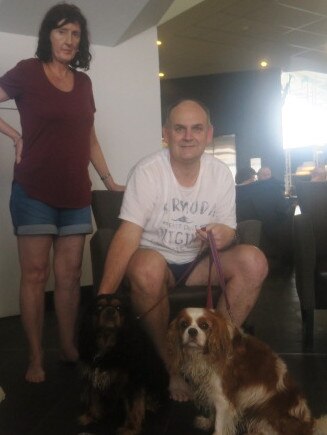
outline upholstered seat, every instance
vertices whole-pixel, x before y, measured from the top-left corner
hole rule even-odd
[[[307,182],[298,182],[296,188],[301,214],[294,216],[294,230],[293,234],[294,242],[294,256],[296,285],[301,307],[303,326],[305,347],[311,348],[313,344],[314,326],[314,311],[318,309],[327,309],[327,182]]]

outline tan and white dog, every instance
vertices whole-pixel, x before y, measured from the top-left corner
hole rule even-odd
[[[213,435],[234,435],[240,432],[249,435],[327,435],[327,416],[323,417],[318,420],[314,419],[303,394],[291,377],[283,360],[266,344],[254,337],[246,334],[230,322],[221,313],[201,308],[189,308],[182,311],[170,325],[168,333],[168,348],[171,372],[181,374],[193,390],[195,403],[205,416],[198,416],[195,422],[196,426],[204,430],[214,430]]]

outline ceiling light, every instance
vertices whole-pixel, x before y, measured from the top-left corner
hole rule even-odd
[[[261,60],[260,63],[260,67],[262,68],[266,68],[270,65],[269,64],[267,60]]]
[[[162,72],[159,72],[159,77],[163,77],[166,75]]]
[[[160,40],[156,40],[158,41],[156,42],[158,46],[162,45],[162,42]]]

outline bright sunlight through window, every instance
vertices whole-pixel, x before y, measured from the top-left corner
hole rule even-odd
[[[284,149],[303,147],[319,147],[327,145],[327,76],[322,74],[307,72],[294,72],[290,73],[283,73],[282,80],[284,90],[282,114],[283,130],[283,145]]]

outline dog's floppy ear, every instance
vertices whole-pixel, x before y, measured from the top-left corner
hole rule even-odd
[[[171,322],[168,329],[167,338],[167,342],[168,364],[169,364],[168,369],[170,373],[178,373],[182,364],[183,360],[182,348],[181,343],[180,333],[178,324],[180,319],[179,320],[179,316]]]
[[[207,344],[208,348],[208,352],[217,358],[224,357],[228,355],[232,347],[233,327],[224,316],[220,313],[216,311],[210,311],[210,319],[212,323],[211,331],[209,332],[208,337]]]

